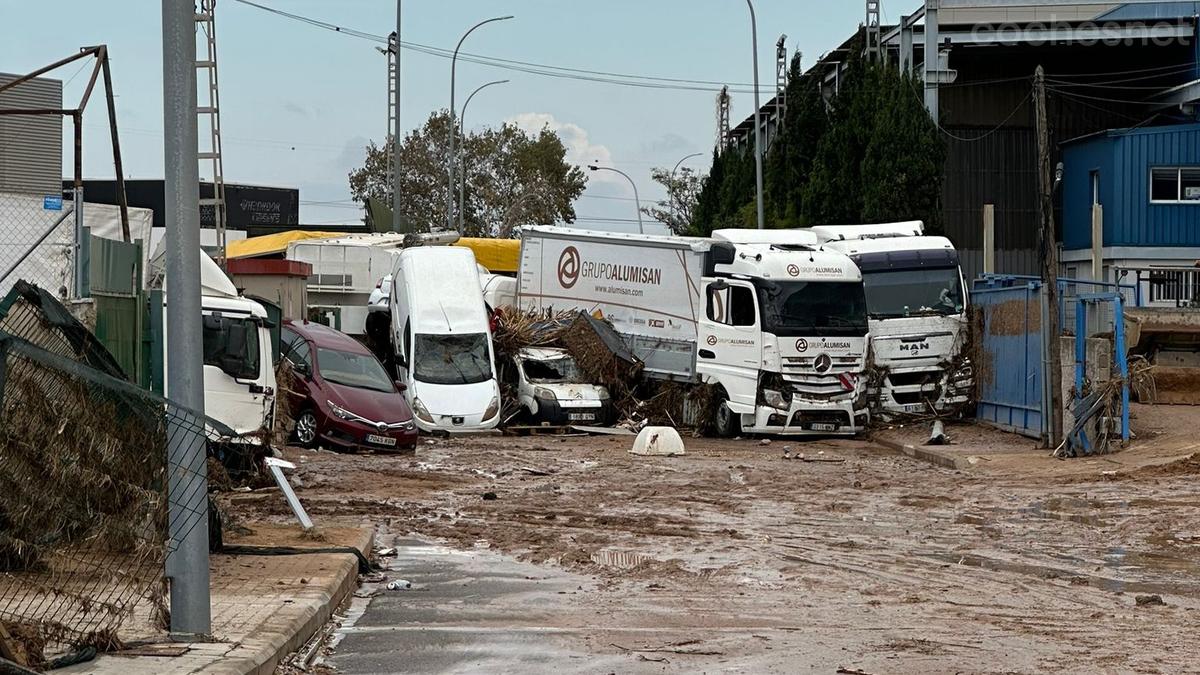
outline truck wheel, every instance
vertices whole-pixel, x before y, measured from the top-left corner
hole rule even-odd
[[[722,399],[717,409],[715,423],[715,431],[719,437],[728,438],[733,438],[741,434],[741,424],[740,415],[736,414],[729,408],[727,399]]]
[[[310,410],[305,410],[298,415],[296,419],[293,431],[293,435],[298,445],[308,448],[315,444],[317,436],[317,420],[314,413]]]

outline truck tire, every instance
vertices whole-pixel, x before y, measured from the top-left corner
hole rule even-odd
[[[717,408],[714,424],[715,431],[718,436],[724,438],[733,438],[741,434],[741,424],[740,415],[735,413],[728,407],[728,398],[723,396]]]

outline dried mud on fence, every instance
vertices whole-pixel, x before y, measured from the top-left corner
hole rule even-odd
[[[169,437],[189,439],[202,445],[206,436],[204,420],[128,383],[0,331],[0,622],[28,655],[29,667],[44,665],[45,652],[89,646],[105,649],[119,645],[118,632],[136,614],[144,623],[165,625],[164,567],[169,541],[177,541],[207,517],[207,509],[197,509],[168,529],[168,488],[185,502],[199,485],[191,467],[168,467],[166,449]],[[138,632],[150,632],[150,624]]]

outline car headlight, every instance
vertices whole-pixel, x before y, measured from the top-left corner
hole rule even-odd
[[[499,397],[493,397],[483,416],[484,421],[490,420],[499,414],[500,406],[500,401]]]
[[[435,424],[435,420],[419,398],[414,398],[412,405],[413,411],[417,418],[429,424]]]
[[[403,431],[411,431],[415,428],[415,424],[411,421],[407,421],[409,422],[404,422],[400,424],[400,429]]]
[[[543,387],[536,387],[534,390],[534,397],[540,399],[557,400],[557,396],[553,391]]]
[[[598,395],[601,400],[606,401],[611,399],[611,396],[609,392],[606,387],[598,387]]]
[[[343,420],[350,421],[357,419],[358,416],[328,400],[326,405],[328,405],[332,414],[337,417]]]

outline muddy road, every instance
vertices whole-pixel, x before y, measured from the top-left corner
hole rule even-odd
[[[359,456],[292,450],[303,501],[318,524],[377,522],[385,535],[434,543],[452,550],[504,556],[571,587],[541,596],[535,620],[495,611],[484,623],[498,630],[520,622],[554,637],[557,670],[631,672],[696,671],[937,672],[1200,672],[1200,493],[1200,461],[1188,460],[1147,467],[1092,460],[1064,463],[1037,455],[980,464],[977,471],[951,471],[885,452],[867,441],[771,442],[688,439],[687,457],[647,458],[627,454],[630,438],[532,437],[423,442],[415,457]],[[251,520],[291,518],[277,492],[223,496],[233,514]],[[394,623],[445,622],[453,613],[394,616]]]

